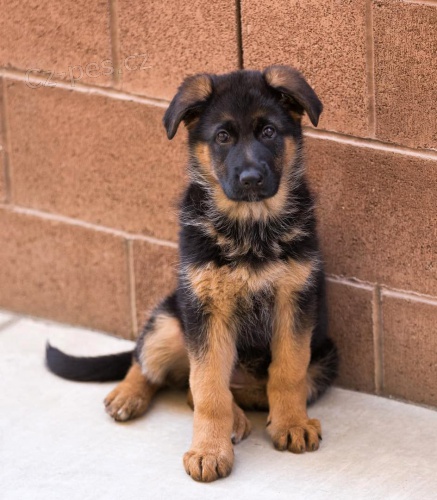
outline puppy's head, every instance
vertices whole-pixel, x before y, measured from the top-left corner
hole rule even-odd
[[[323,107],[314,91],[297,70],[284,66],[271,66],[263,72],[243,70],[223,75],[201,74],[186,78],[163,117],[169,139],[173,138],[182,120],[188,128],[190,149],[201,180],[214,184],[219,184],[227,199],[236,202],[256,202],[274,197],[277,193],[283,179],[293,166],[297,146],[301,137],[301,117],[305,111],[316,126]]]

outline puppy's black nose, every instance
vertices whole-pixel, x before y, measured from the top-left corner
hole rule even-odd
[[[241,185],[245,188],[254,188],[258,187],[258,188],[262,187],[264,181],[264,177],[262,173],[258,170],[254,168],[248,168],[241,173],[239,179]]]

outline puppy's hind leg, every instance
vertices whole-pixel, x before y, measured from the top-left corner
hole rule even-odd
[[[155,392],[159,389],[159,385],[151,383],[144,375],[138,362],[134,361],[125,378],[117,387],[108,394],[104,401],[106,412],[117,421],[126,421],[138,417],[145,413]]]
[[[188,385],[189,369],[188,358],[184,343],[181,324],[177,316],[174,296],[169,296],[164,302],[157,307],[150,318],[138,340],[133,364],[125,378],[105,399],[106,412],[117,421],[124,421],[138,417],[145,413],[156,391],[167,382]]]

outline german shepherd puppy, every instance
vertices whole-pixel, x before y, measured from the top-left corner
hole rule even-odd
[[[177,289],[157,306],[139,337],[134,354],[129,353],[93,358],[74,358],[48,346],[47,361],[49,368],[58,375],[77,380],[107,380],[126,377],[105,399],[106,412],[117,421],[124,421],[143,415],[157,390],[166,384],[189,384],[194,412],[194,428],[192,446],[183,459],[186,472],[195,480],[208,482],[230,475],[234,460],[233,445],[248,436],[251,426],[242,409],[268,409],[267,430],[276,448],[296,453],[318,450],[322,427],[317,419],[308,419],[307,404],[321,395],[334,379],[337,369],[337,350],[327,334],[324,275],[316,230],[313,199],[306,184],[302,154],[303,143],[301,121],[304,111],[316,127],[323,104],[298,70],[283,66],[270,66],[263,72],[242,70],[223,75],[199,74],[185,79],[164,115],[164,123],[169,140],[174,137],[181,122],[185,122],[189,137],[189,183],[180,206],[180,258]]]

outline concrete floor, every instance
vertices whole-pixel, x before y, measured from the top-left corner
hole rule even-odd
[[[114,423],[103,411],[102,399],[115,384],[82,384],[61,380],[46,371],[43,360],[46,339],[74,354],[100,354],[122,350],[133,344],[86,330],[0,313],[0,500],[55,500],[189,499],[323,499],[437,499],[437,412],[423,408],[335,388],[310,410],[310,415],[321,419],[324,430],[324,438],[320,451],[299,456],[274,450],[264,430],[266,414],[249,413],[254,428],[250,437],[236,447],[234,469],[230,477],[210,484],[195,483],[184,471],[181,458],[190,445],[192,413],[185,403],[185,395],[174,392],[162,393],[144,418],[125,424]]]

